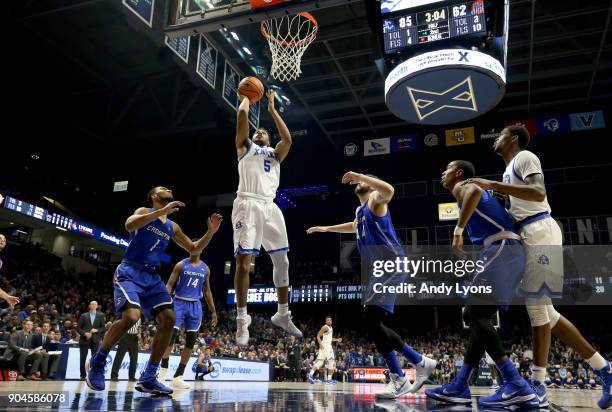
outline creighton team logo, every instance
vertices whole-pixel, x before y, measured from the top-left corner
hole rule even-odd
[[[455,109],[472,111],[477,112],[478,110],[474,93],[471,76],[468,76],[462,81],[444,91],[440,92],[419,89],[408,86],[407,88],[411,101],[419,120],[422,120],[439,111],[445,109]]]

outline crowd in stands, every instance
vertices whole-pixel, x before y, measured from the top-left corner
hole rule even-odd
[[[79,342],[78,317],[88,311],[88,304],[92,299],[99,303],[99,310],[105,317],[108,327],[114,319],[111,274],[105,273],[94,276],[83,276],[63,270],[56,257],[33,245],[23,244],[2,253],[5,263],[0,274],[0,287],[10,294],[20,298],[22,302],[11,309],[0,304],[0,338],[9,344],[8,350],[26,353],[37,348],[42,339],[50,344],[39,350],[40,355],[26,356],[25,362],[31,370],[20,370],[20,379],[53,378],[57,365],[53,357],[44,354],[57,350],[59,343],[75,344]],[[234,344],[235,309],[217,304],[218,326],[211,329],[207,311],[195,351],[200,354],[205,348],[211,349],[214,357],[227,357],[267,361],[273,366],[275,380],[304,381],[317,355],[316,335],[322,324],[322,319],[295,318],[295,322],[306,338],[297,340],[270,324],[270,314],[260,314],[258,308],[251,311],[252,318],[250,347],[239,347]],[[410,336],[410,344],[418,351],[440,361],[432,379],[436,383],[448,383],[462,364],[465,341],[464,331],[458,329],[445,329],[416,334],[410,331],[400,331],[405,336]],[[346,324],[335,326],[335,337],[342,337],[342,342],[334,343],[337,370],[333,378],[342,381],[353,380],[352,368],[375,367],[385,368],[383,357],[358,329]],[[548,385],[569,388],[590,388],[595,386],[593,372],[577,354],[557,340],[553,340]],[[530,375],[530,342],[525,340],[509,344],[510,356],[525,377]],[[142,324],[138,345],[142,351],[149,351],[156,324],[149,321]],[[304,279],[325,267],[332,271],[325,262],[298,262],[294,265],[305,274]],[[174,352],[178,353],[184,343],[184,337],[175,345]],[[16,343],[31,345],[21,349],[15,349]],[[527,331],[512,336],[529,336]],[[409,367],[405,359],[400,357],[404,367]],[[610,339],[609,333],[601,339]]]

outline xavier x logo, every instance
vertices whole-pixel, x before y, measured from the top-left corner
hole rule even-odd
[[[440,92],[431,91],[407,87],[408,92],[414,108],[419,119],[421,120],[445,108],[475,111],[478,111],[473,88],[471,76],[468,76],[462,81],[444,91]]]

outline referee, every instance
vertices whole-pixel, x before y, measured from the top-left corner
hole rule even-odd
[[[120,367],[126,352],[129,352],[130,361],[129,368],[129,381],[136,381],[135,377],[138,361],[138,337],[140,332],[141,320],[139,319],[136,324],[133,325],[119,340],[116,354],[111,371],[111,381],[118,381],[118,375]]]

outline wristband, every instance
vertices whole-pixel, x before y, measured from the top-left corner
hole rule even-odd
[[[462,236],[464,229],[465,228],[463,228],[456,226],[455,225],[454,234],[456,236]]]

